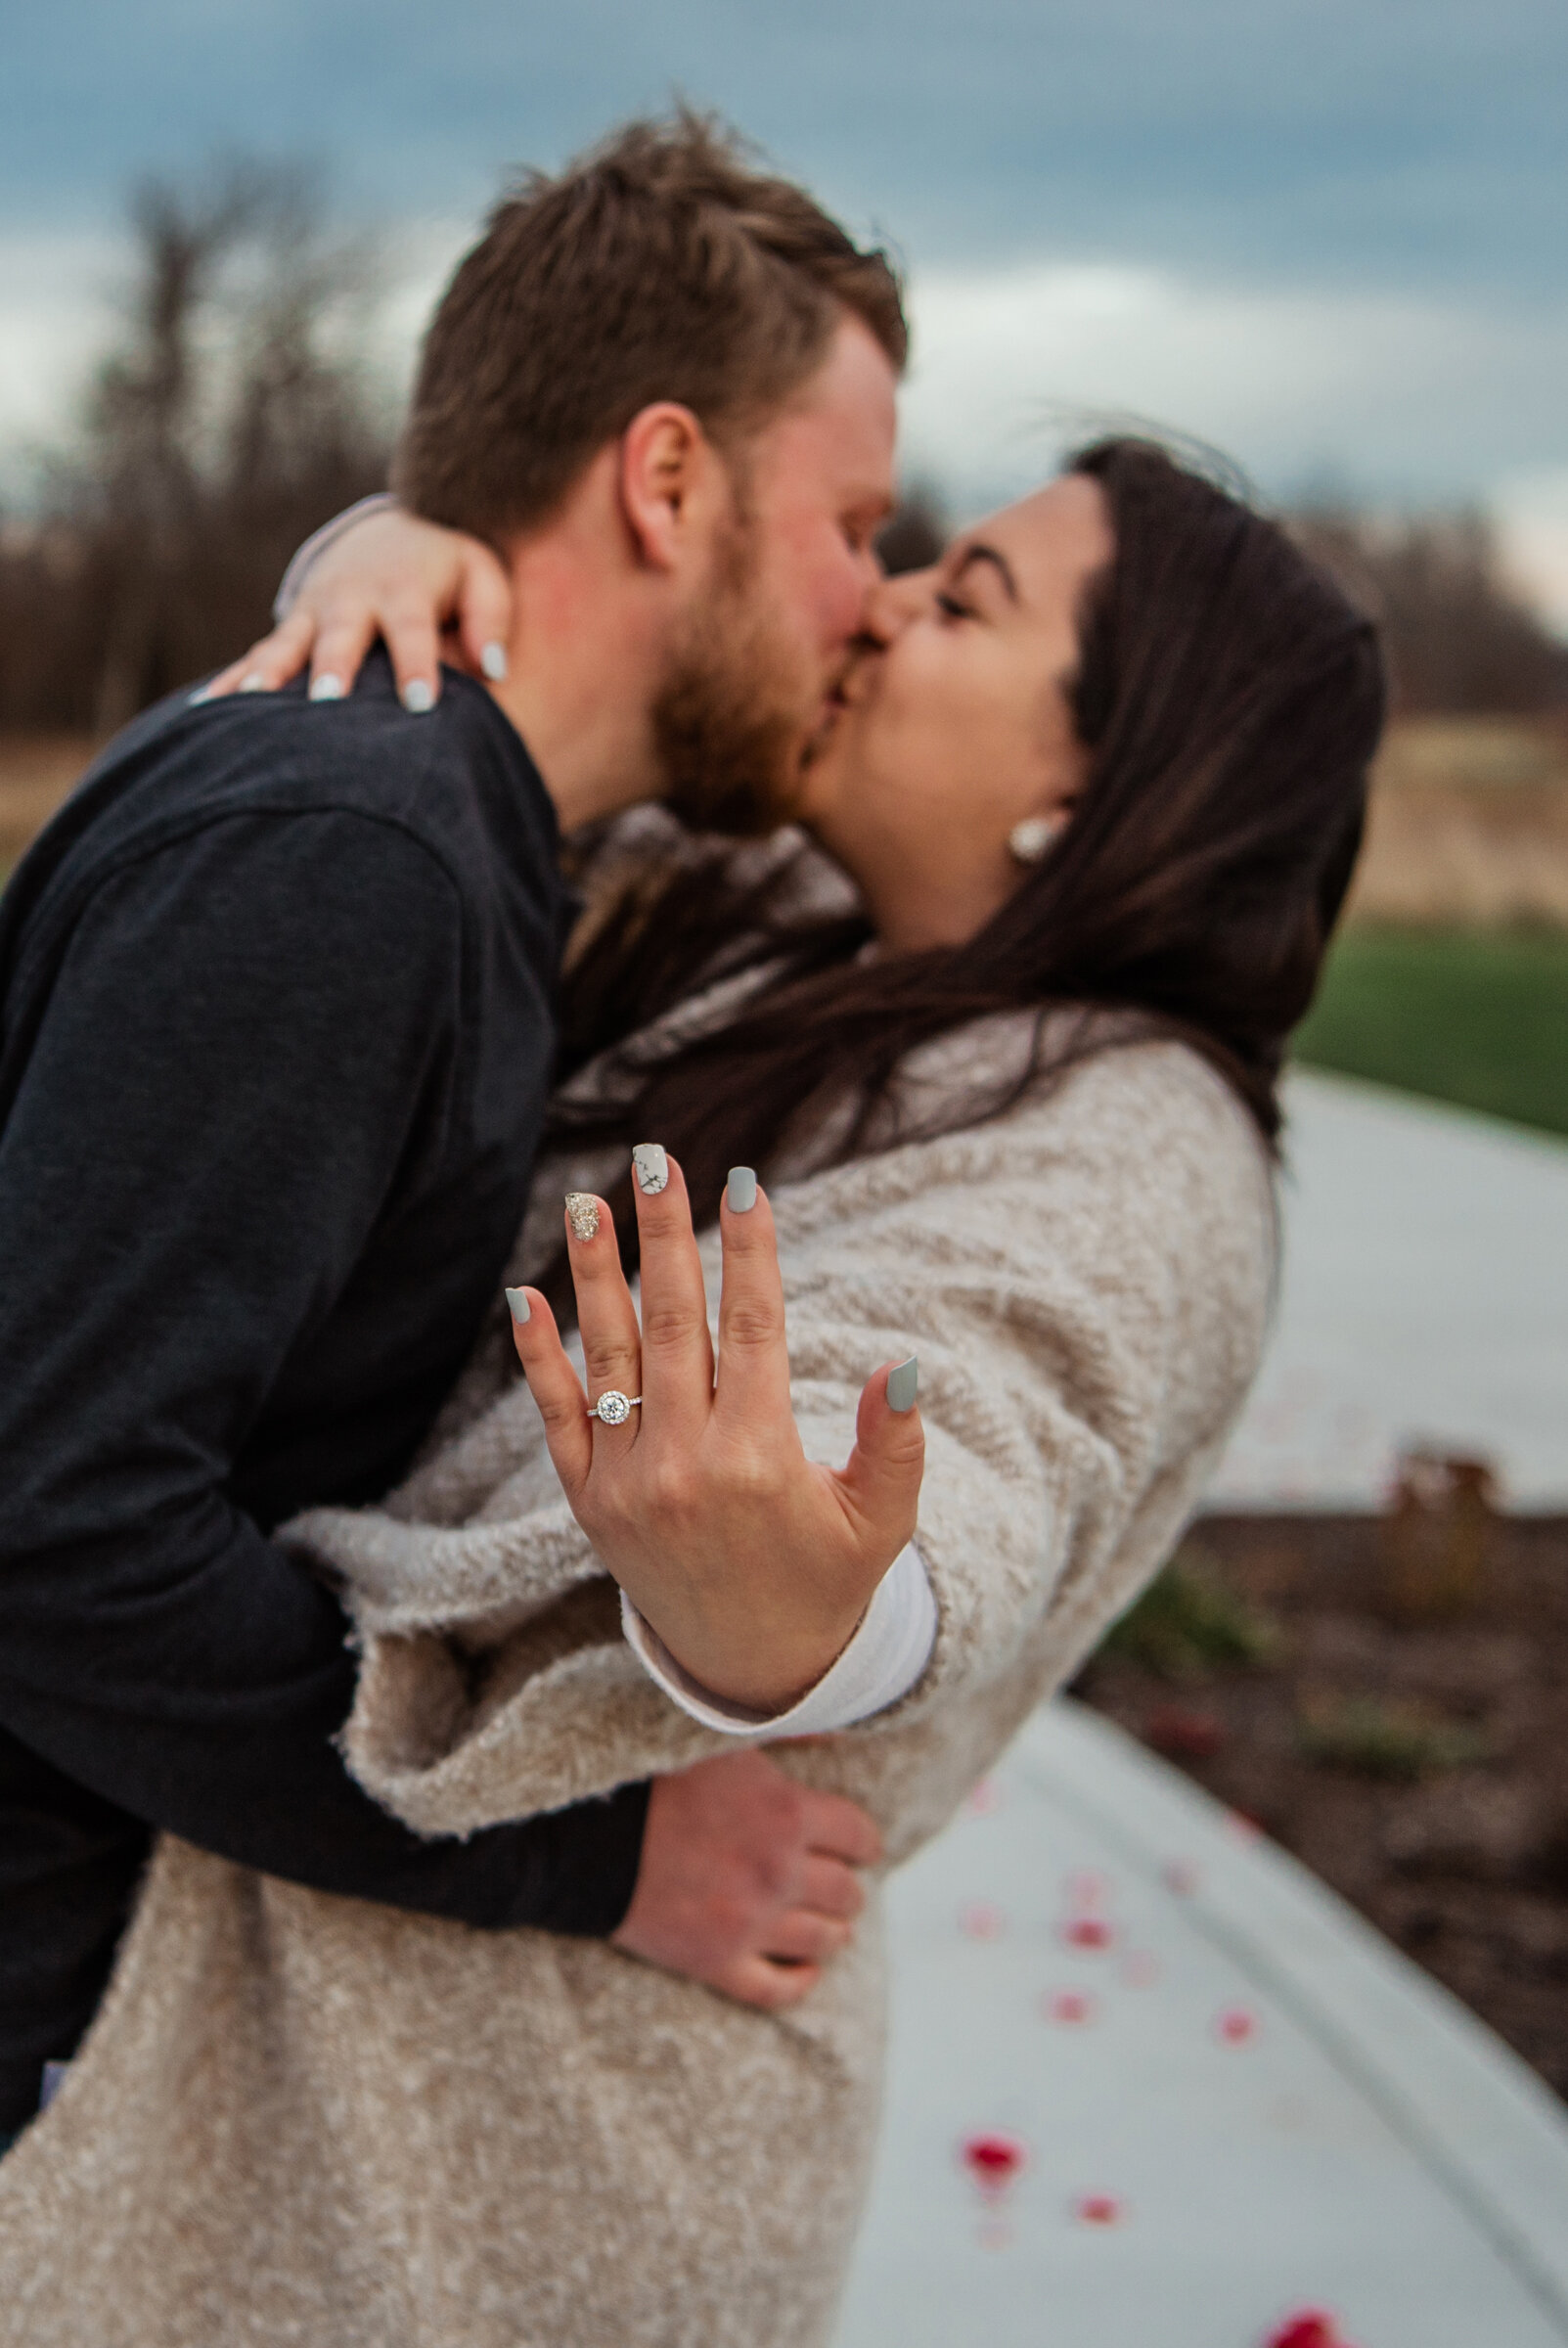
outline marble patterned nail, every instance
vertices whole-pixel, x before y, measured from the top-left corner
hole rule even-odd
[[[570,1192],[565,1195],[564,1202],[566,1215],[573,1237],[580,1242],[590,1242],[597,1235],[600,1224],[600,1212],[598,1200],[593,1195]]]
[[[750,1167],[739,1166],[730,1170],[726,1188],[726,1202],[733,1213],[746,1213],[754,1207],[757,1197],[757,1177]]]
[[[644,1195],[654,1196],[664,1192],[668,1183],[668,1162],[666,1153],[662,1146],[655,1144],[641,1144],[634,1147],[632,1153],[638,1187]]]
[[[531,1317],[531,1309],[526,1290],[520,1287],[505,1288],[506,1299],[514,1322],[519,1326],[527,1324]]]

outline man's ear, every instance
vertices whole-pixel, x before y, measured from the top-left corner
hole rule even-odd
[[[642,560],[652,568],[675,569],[693,537],[694,520],[713,495],[718,457],[694,414],[683,404],[657,401],[639,412],[626,429],[620,442],[619,489],[623,512]]]

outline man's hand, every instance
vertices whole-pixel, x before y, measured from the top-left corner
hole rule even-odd
[[[847,1945],[865,1897],[856,1870],[874,1863],[881,1847],[874,1821],[848,1799],[804,1789],[754,1748],[702,1763],[653,1783],[636,1888],[626,1919],[612,1937],[615,1946],[755,2007],[776,2010],[797,2003],[819,1980],[823,1964]]]
[[[511,1290],[515,1340],[566,1498],[601,1558],[679,1665],[707,1692],[765,1715],[780,1713],[822,1677],[849,1642],[881,1578],[913,1534],[924,1459],[912,1361],[874,1373],[860,1398],[855,1450],[841,1471],[807,1461],[792,1415],[783,1289],[771,1207],[749,1173],[732,1179],[720,1219],[724,1260],[716,1371],[699,1255],[680,1168],[662,1151],[639,1152],[640,1177],[651,1166],[658,1188],[637,1192],[642,1258],[642,1328],[622,1270],[610,1216],[603,1201],[575,1193],[568,1203],[569,1252],[591,1397],[642,1398],[608,1424],[595,1417],[562,1348],[549,1306],[536,1288]]]

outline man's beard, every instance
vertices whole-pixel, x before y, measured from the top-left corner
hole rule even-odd
[[[742,519],[720,553],[715,592],[688,619],[673,649],[667,673],[651,708],[654,742],[668,806],[694,827],[739,836],[761,835],[789,820],[799,792],[805,718],[800,685],[756,590],[753,533]]]

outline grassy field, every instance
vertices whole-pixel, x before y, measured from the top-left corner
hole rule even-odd
[[[1364,926],[1348,928],[1335,947],[1318,1003],[1295,1038],[1294,1056],[1305,1063],[1367,1078],[1560,1134],[1568,1134],[1568,933],[1541,930],[1401,929]]]

